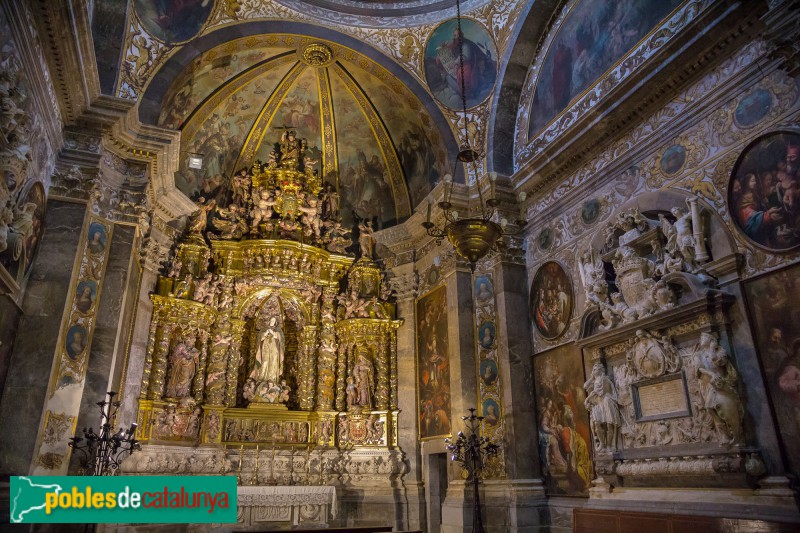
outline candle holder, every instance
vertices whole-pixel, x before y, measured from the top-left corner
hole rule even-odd
[[[499,452],[500,446],[492,442],[487,437],[478,435],[481,422],[485,417],[475,415],[476,408],[469,408],[470,415],[461,417],[464,422],[467,433],[459,432],[455,440],[445,439],[446,447],[451,454],[451,461],[459,463],[468,473],[468,479],[471,479],[473,486],[473,533],[484,533],[479,492],[480,476],[486,464],[486,459],[496,456]]]
[[[83,429],[83,437],[75,436],[69,439],[69,446],[74,450],[82,452],[81,465],[81,475],[98,476],[106,476],[118,474],[120,463],[133,452],[141,449],[139,442],[135,438],[137,423],[132,423],[128,430],[120,428],[115,434],[116,418],[120,402],[112,400],[117,392],[107,391],[108,401],[97,402],[101,415],[99,433],[95,433],[92,427]]]

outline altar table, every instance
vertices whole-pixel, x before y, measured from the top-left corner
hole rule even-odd
[[[336,504],[336,489],[332,486],[239,486],[237,491],[238,495],[238,523],[242,526],[254,526],[264,523],[276,523],[280,522],[294,526],[302,524],[311,524],[323,526],[327,526],[328,517],[335,518],[337,509]]]

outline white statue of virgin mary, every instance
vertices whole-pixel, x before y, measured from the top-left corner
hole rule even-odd
[[[256,363],[249,377],[253,379],[257,382],[264,382],[271,381],[278,384],[279,379],[283,372],[284,352],[285,345],[283,332],[275,316],[269,320],[269,325],[260,332],[256,356]]]

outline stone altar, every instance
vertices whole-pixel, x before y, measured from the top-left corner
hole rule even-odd
[[[335,519],[337,512],[337,498],[335,486],[240,486],[237,491],[238,495],[238,526],[264,527],[297,526],[301,524],[328,527],[328,518]]]

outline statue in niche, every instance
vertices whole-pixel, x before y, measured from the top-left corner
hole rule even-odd
[[[356,387],[358,406],[368,409],[372,407],[372,398],[374,391],[374,370],[372,364],[368,359],[365,350],[359,350],[357,353],[357,362],[352,371]]]
[[[165,396],[171,398],[187,398],[190,394],[191,386],[197,367],[199,359],[200,351],[195,347],[196,337],[193,335],[177,344],[170,358],[170,367]]]
[[[256,363],[249,377],[258,382],[266,382],[279,383],[280,377],[283,372],[285,341],[281,327],[277,322],[277,317],[272,316],[268,324],[259,334],[257,349],[255,357]]]
[[[586,408],[590,413],[590,421],[595,441],[595,449],[599,451],[618,449],[618,436],[622,421],[619,409],[616,390],[612,381],[606,376],[603,365],[598,362],[593,366],[592,375],[584,384],[587,395],[584,404]]]
[[[721,444],[733,443],[740,439],[743,414],[743,409],[737,389],[738,374],[725,351],[718,343],[716,338],[711,333],[702,333],[697,354],[698,364],[696,375],[700,382],[699,388],[702,401],[702,406],[711,417],[714,427]]]

